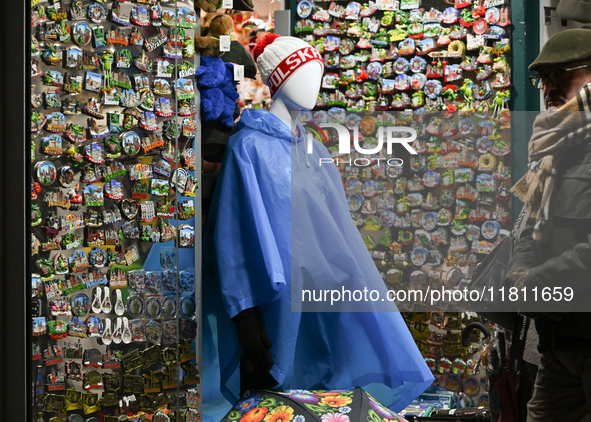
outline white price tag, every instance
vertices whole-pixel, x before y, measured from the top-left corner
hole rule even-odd
[[[222,4],[222,8],[231,9],[233,9],[233,0],[223,0]]]
[[[242,81],[244,78],[244,65],[242,65],[234,64],[234,80],[237,81]]]
[[[223,35],[221,36],[220,37],[220,50],[221,52],[225,52],[230,51],[231,39],[232,38],[228,35]]]

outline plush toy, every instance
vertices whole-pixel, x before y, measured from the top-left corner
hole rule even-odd
[[[213,57],[203,56],[201,59],[201,66],[196,70],[197,84],[200,90],[201,100],[201,112],[203,120],[207,122],[219,121],[227,127],[234,127],[234,115],[237,105],[236,100],[239,96],[236,90],[237,81],[234,81],[232,64],[225,63],[218,57]]]
[[[216,15],[210,23],[209,27],[203,27],[202,32],[203,36],[195,35],[195,46],[201,50],[201,56],[207,56],[220,57],[225,53],[220,50],[220,36],[229,35],[232,33],[234,27],[232,18],[228,15]]]

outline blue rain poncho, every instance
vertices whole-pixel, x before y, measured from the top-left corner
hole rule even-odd
[[[432,383],[433,378],[395,305],[387,301],[340,302],[331,306],[330,297],[327,302],[302,301],[302,290],[327,289],[375,289],[384,299],[388,291],[350,215],[340,175],[324,145],[314,140],[312,153],[308,154],[303,135],[297,138],[286,124],[270,112],[259,110],[245,110],[238,125],[240,130],[230,138],[217,183],[204,240],[204,341],[203,368],[205,412],[211,411],[218,402],[208,387],[219,372],[219,389],[231,403],[237,401],[239,393],[239,362],[241,354],[234,323],[229,319],[245,309],[258,306],[273,344],[271,351],[275,365],[269,372],[279,383],[279,389],[332,389],[362,386],[395,411],[401,410]],[[296,132],[303,133],[301,124]]]

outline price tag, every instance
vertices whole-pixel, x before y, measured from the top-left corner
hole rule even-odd
[[[233,0],[223,0],[222,4],[222,8],[231,9],[233,9]]]
[[[221,36],[220,37],[220,50],[221,52],[225,52],[230,51],[231,39],[232,38],[228,35],[223,35]]]
[[[236,64],[234,66],[234,80],[237,81],[242,81],[244,78],[244,65],[240,65]]]

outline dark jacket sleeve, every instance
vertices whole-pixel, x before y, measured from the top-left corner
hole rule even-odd
[[[524,281],[525,285],[533,287],[551,287],[563,285],[573,287],[579,292],[589,289],[591,285],[589,282],[591,270],[591,235],[589,235],[586,242],[579,243],[572,248],[555,257],[548,260],[537,266],[529,272]]]
[[[513,255],[509,265],[508,274],[520,268],[526,267],[531,268],[535,266],[535,242],[533,238],[533,231],[535,223],[535,219],[529,219],[519,239],[514,246]]]

